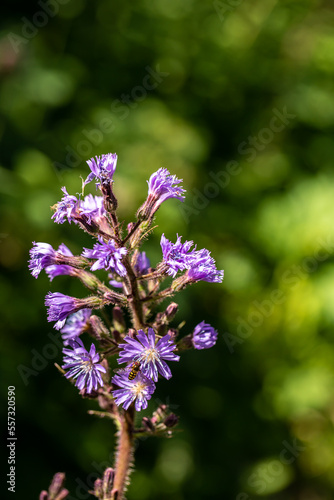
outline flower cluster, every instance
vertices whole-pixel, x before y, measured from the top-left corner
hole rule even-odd
[[[110,153],[87,160],[91,172],[83,182],[83,189],[94,180],[100,194],[70,195],[65,187],[62,188],[63,197],[54,207],[52,218],[57,224],[73,223],[94,238],[91,248],[83,248],[80,254],[75,256],[63,242],[56,251],[49,243],[34,242],[30,252],[29,269],[36,279],[43,269],[51,281],[57,276],[64,275],[78,278],[89,291],[89,296],[78,298],[58,292],[49,292],[44,300],[48,310],[47,318],[60,331],[64,345],[64,360],[62,368],[66,377],[72,381],[82,394],[97,397],[102,410],[121,416],[120,405],[126,411],[132,406],[137,411],[147,408],[160,376],[169,379],[173,376],[168,362],[179,361],[181,351],[188,348],[203,349],[212,347],[216,342],[218,334],[214,328],[202,320],[191,333],[178,340],[179,329],[169,327],[179,308],[175,302],[169,303],[164,311],[153,314],[154,307],[174,295],[177,290],[197,281],[222,283],[224,271],[217,269],[215,261],[207,249],[198,250],[193,241],[183,241],[178,234],[175,244],[162,234],[161,239],[162,260],[154,268],[145,252],[138,250],[149,232],[155,214],[163,202],[170,199],[184,200],[185,190],[180,186],[181,180],[164,168],[160,168],[149,177],[147,198],[137,212],[136,220],[128,224],[126,228],[118,220],[116,212],[117,204],[113,188],[118,155]],[[162,424],[158,424],[157,417],[146,419],[146,427],[157,431],[174,426],[178,418],[164,410]],[[109,358],[116,355],[118,365],[126,365],[112,377],[108,374]],[[84,345],[84,337],[90,335],[95,339],[87,351]],[[173,278],[172,286],[159,288],[168,275]],[[131,329],[126,327],[126,316],[132,319]],[[113,306],[112,320],[108,319],[106,313]],[[94,311],[106,307],[101,317]]]
[[[118,360],[118,364],[129,363],[128,368],[120,375],[113,376],[112,383],[123,388],[121,393],[119,389],[113,392],[115,397],[120,395],[123,397],[116,399],[116,403],[120,404],[124,401],[123,407],[126,409],[131,398],[136,399],[136,409],[145,409],[148,401],[155,390],[155,384],[151,381],[158,382],[158,372],[167,379],[170,379],[172,375],[171,371],[165,360],[172,361],[179,361],[180,357],[172,352],[177,348],[168,334],[163,337],[156,342],[156,336],[153,328],[148,328],[148,334],[139,329],[135,339],[127,335],[124,339],[126,343],[118,345],[123,349],[120,353]],[[140,368],[133,381],[129,381],[129,375],[133,362],[139,363]]]
[[[98,237],[99,242],[94,245],[93,249],[84,248],[83,257],[85,257],[96,260],[95,263],[91,266],[91,270],[94,271],[99,269],[112,270],[120,276],[125,276],[126,272],[126,269],[123,264],[122,261],[123,256],[127,254],[127,249],[123,247],[117,248],[112,240],[105,242],[101,236]]]
[[[37,243],[33,242],[33,246],[30,252],[29,268],[33,276],[37,278],[42,270],[44,269],[48,275],[51,281],[55,276],[62,275],[71,274],[72,270],[71,266],[63,264],[57,264],[62,257],[72,257],[73,255],[66,245],[62,243],[56,252],[52,246],[46,243]]]
[[[221,283],[224,276],[224,270],[217,270],[215,260],[211,257],[210,252],[206,249],[204,249],[197,251],[195,246],[193,250],[191,250],[193,243],[192,241],[185,241],[182,245],[181,241],[181,237],[177,236],[176,243],[172,243],[162,234],[160,243],[161,245],[163,257],[163,263],[166,268],[166,273],[174,278],[178,271],[187,270],[186,277],[188,282],[204,281]]]

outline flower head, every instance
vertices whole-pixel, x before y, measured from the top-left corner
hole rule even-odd
[[[72,349],[66,348],[63,349],[64,357],[64,364],[62,368],[69,371],[65,374],[66,378],[71,378],[76,379],[75,385],[80,390],[86,387],[87,393],[91,393],[93,389],[97,390],[99,386],[104,386],[103,381],[101,376],[101,372],[106,373],[106,369],[99,363],[99,355],[96,351],[95,345],[92,343],[89,353],[85,348],[80,338],[75,339],[69,340],[69,344]]]
[[[186,192],[182,187],[176,186],[181,183],[183,179],[178,179],[175,175],[171,175],[169,171],[165,168],[160,168],[158,171],[152,174],[148,182],[148,195],[156,198],[154,211],[156,211],[162,203],[166,200],[170,198],[176,198],[180,200],[180,201],[184,201],[185,196],[182,194]]]
[[[216,344],[218,333],[210,324],[207,324],[203,321],[197,325],[194,330],[192,336],[192,343],[195,349],[205,349],[210,348]]]
[[[61,330],[62,337],[65,345],[69,344],[69,340],[74,339],[79,336],[82,332],[86,330],[89,325],[89,319],[91,315],[91,309],[82,309],[69,316],[68,315],[65,325]]]
[[[112,379],[112,384],[113,384],[121,388],[112,391],[116,404],[121,405],[122,404],[124,409],[127,410],[132,402],[135,402],[135,406],[136,412],[147,408],[149,400],[154,392],[156,387],[153,381],[142,373],[140,371],[133,380],[129,380],[127,371],[116,374]]]
[[[58,292],[53,293],[49,292],[46,297],[45,301],[45,305],[49,308],[47,317],[48,321],[56,321],[55,328],[57,329],[61,329],[65,323],[67,316],[75,312],[81,308],[80,304],[80,300],[70,296],[68,296]]]
[[[29,266],[31,273],[36,279],[41,271],[47,267],[55,263],[56,252],[50,244],[41,242],[33,242],[33,247],[29,250],[30,255]]]
[[[117,154],[108,153],[101,156],[101,157],[97,156],[87,161],[87,163],[91,171],[91,172],[88,176],[84,182],[84,186],[90,182],[95,178],[98,182],[95,184],[103,184],[101,185],[109,184],[112,179],[114,173],[116,169],[117,159]]]
[[[112,240],[110,240],[106,243],[100,235],[99,238],[99,242],[94,245],[93,249],[84,248],[83,256],[87,258],[96,259],[96,262],[91,266],[91,270],[96,271],[94,270],[100,269],[111,270],[122,276],[126,276],[126,268],[122,263],[122,259],[125,254],[126,256],[127,250],[125,247],[117,248]]]
[[[51,281],[55,276],[63,274],[72,274],[72,268],[68,265],[61,265],[57,264],[57,257],[66,256],[74,256],[66,245],[62,243],[56,252],[52,246],[46,243],[34,243],[30,253],[31,258],[29,262],[29,268],[33,276],[37,278],[42,269],[45,269]]]
[[[55,220],[56,223],[61,224],[65,223],[66,218],[70,224],[73,220],[76,223],[75,218],[78,212],[79,200],[74,196],[68,194],[66,188],[62,187],[61,189],[65,195],[55,206],[55,211],[51,218]]]
[[[140,368],[142,373],[156,382],[158,379],[158,372],[167,379],[171,378],[172,374],[170,368],[164,360],[173,361],[179,361],[180,357],[172,352],[176,347],[168,334],[163,337],[156,343],[154,330],[152,328],[148,328],[148,334],[145,334],[143,330],[138,330],[138,332],[135,339],[128,336],[123,339],[127,342],[118,346],[123,348],[117,361],[120,364],[128,362],[138,361],[141,366]]]
[[[148,182],[148,196],[145,202],[139,210],[137,214],[140,219],[147,220],[151,218],[165,200],[172,198],[176,198],[183,202],[185,198],[184,194],[185,190],[177,185],[183,180],[177,178],[175,175],[171,175],[168,170],[164,168],[160,168],[158,171],[152,174]]]
[[[160,243],[162,250],[164,261],[168,267],[167,272],[170,276],[175,277],[178,271],[182,271],[190,268],[196,254],[195,249],[196,247],[190,252],[193,242],[191,241],[185,241],[182,245],[181,241],[181,237],[178,236],[175,244],[170,241],[162,234]]]
[[[220,283],[223,281],[224,275],[224,270],[218,270],[216,266],[215,260],[210,256],[210,251],[204,249],[195,253],[197,254],[192,261],[190,268],[186,273],[188,281],[192,282],[201,281]]]

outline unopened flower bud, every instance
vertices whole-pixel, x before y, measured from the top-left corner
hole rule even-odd
[[[195,349],[205,349],[210,348],[216,344],[218,333],[211,325],[206,323],[203,321],[197,325],[194,330],[192,336],[192,343]]]
[[[110,467],[109,467],[105,470],[103,478],[102,489],[104,496],[103,498],[109,498],[110,496],[113,485],[114,477],[114,470]]]
[[[173,302],[172,303],[168,305],[165,312],[167,320],[170,322],[175,316],[177,314],[178,308],[179,307],[177,303]]]
[[[65,473],[61,473],[59,472],[54,475],[54,476],[49,489],[49,494],[54,496],[58,494],[62,487],[65,480]]]
[[[112,468],[108,467],[104,472],[102,479],[99,478],[95,480],[94,485],[94,491],[89,492],[99,499],[104,500],[114,498],[112,495],[112,491],[114,476],[114,471]]]
[[[175,341],[176,338],[178,334],[178,330],[176,329],[170,328],[167,333],[171,338],[171,340]]]
[[[170,428],[175,426],[176,425],[177,425],[179,419],[178,416],[173,413],[171,413],[165,418],[164,422],[163,422],[166,427]]]
[[[94,485],[94,493],[93,491],[94,496],[98,498],[99,499],[103,499],[102,481],[103,480],[99,478],[95,480]]]
[[[63,484],[65,479],[65,473],[56,473],[54,476],[50,486],[48,492],[44,490],[40,493],[39,500],[64,500],[68,496],[69,492],[67,489],[63,488]]]
[[[151,419],[147,417],[143,417],[142,422],[143,426],[149,431],[154,431],[155,428],[153,423]]]
[[[154,424],[161,422],[167,415],[168,408],[167,405],[163,404],[161,404],[153,414],[152,419],[151,419]]]
[[[135,337],[137,333],[135,329],[131,328],[129,328],[127,335],[131,338],[135,338]]]
[[[90,316],[90,332],[94,338],[95,337],[97,340],[101,340],[101,338],[110,338],[110,334],[107,328],[103,322],[101,318],[95,315]]]
[[[117,209],[118,203],[116,198],[113,193],[112,189],[113,181],[111,180],[110,182],[106,182],[100,185],[100,187],[104,200],[104,207],[107,212],[113,212]]]

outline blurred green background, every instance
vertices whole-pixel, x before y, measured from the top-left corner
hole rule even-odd
[[[56,247],[63,241],[75,252],[92,245],[91,239],[75,226],[53,224],[49,207],[60,199],[62,185],[75,195],[88,171],[85,161],[93,155],[116,151],[119,157],[114,187],[119,200],[119,216],[129,222],[147,194],[146,178],[163,166],[182,179],[188,194],[184,205],[173,199],[161,207],[156,220],[159,226],[144,248],[154,264],[159,260],[161,232],[174,241],[177,233],[209,249],[226,276],[222,285],[201,283],[176,296],[181,308],[174,325],[185,319],[184,334],[204,319],[221,332],[215,349],[185,353],[173,369],[173,379],[160,382],[150,409],[167,402],[181,418],[180,430],[172,440],[139,440],[134,474],[128,492],[128,500],[174,499],[215,499],[326,500],[334,497],[334,220],[334,4],[328,0],[230,0],[207,2],[196,0],[147,0],[131,1],[43,0],[39,2],[13,2],[3,9],[0,44],[1,232],[0,237],[2,346],[1,376],[4,399],[9,385],[17,386],[17,498],[36,499],[56,471],[65,471],[72,499],[93,498],[86,492],[113,454],[114,430],[112,423],[86,415],[95,403],[81,400],[74,388],[60,377],[52,363],[61,363],[61,353],[42,301],[49,290],[84,296],[81,286],[62,276],[50,283],[43,272],[37,281],[28,273],[27,260],[32,241],[45,241]]]

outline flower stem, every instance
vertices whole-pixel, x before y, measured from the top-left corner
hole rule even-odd
[[[141,299],[141,302],[148,302],[159,301],[164,299],[168,297],[171,297],[174,293],[173,289],[170,287],[162,291],[158,294],[154,295],[149,294]]]
[[[129,284],[129,286],[128,303],[132,316],[134,328],[138,330],[144,326],[143,308],[139,294],[137,281],[131,265],[128,260],[126,255],[123,261],[125,267],[126,267]]]
[[[118,438],[115,468],[115,474],[112,495],[113,500],[124,500],[124,495],[133,463],[134,439],[133,435],[134,423],[134,405],[132,404],[128,410],[124,412],[120,419],[120,429],[118,433]]]

